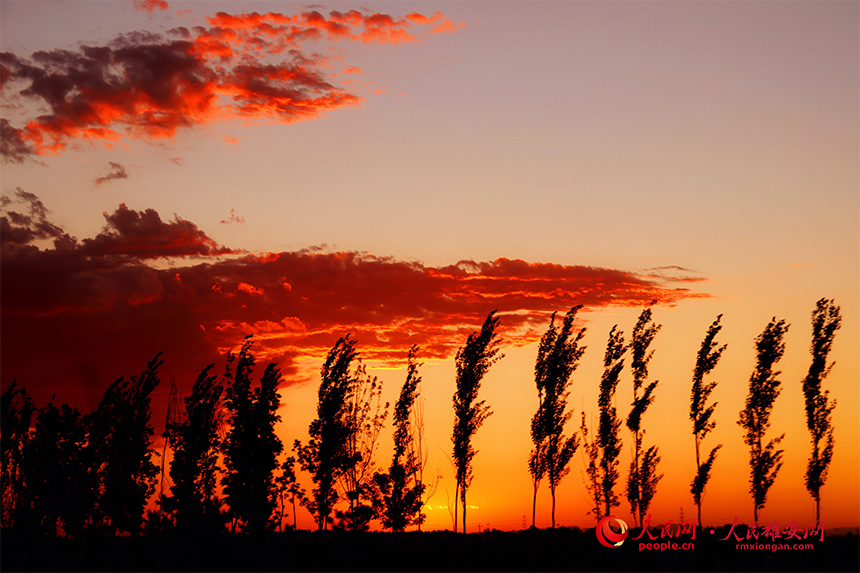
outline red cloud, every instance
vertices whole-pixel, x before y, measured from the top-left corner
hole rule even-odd
[[[427,26],[446,19],[438,12],[429,19],[413,13],[405,18],[351,11],[344,13],[333,11],[327,17],[314,10],[291,16],[276,13],[231,15],[222,12],[208,19],[210,27],[178,28],[169,31],[174,40],[142,31],[119,36],[104,46],[82,46],[78,51],[60,50],[35,52],[29,60],[8,52],[0,54],[3,88],[45,106],[49,112],[15,128],[7,119],[0,119],[3,160],[20,163],[30,155],[54,154],[64,150],[70,141],[113,142],[123,137],[152,140],[173,138],[179,129],[235,117],[270,122],[291,123],[316,117],[326,111],[361,103],[360,96],[332,84],[320,68],[329,66],[328,58],[320,53],[304,54],[300,45],[310,40],[398,43],[418,40],[410,31],[415,26]],[[167,8],[161,0],[137,0],[136,5],[147,10]]]
[[[134,7],[138,10],[145,11],[151,13],[155,10],[159,10],[163,11],[168,9],[169,7],[167,2],[163,0],[133,0]]]
[[[106,226],[96,237],[79,242],[46,219],[47,210],[36,196],[18,189],[15,200],[4,195],[1,205],[3,214],[0,218],[3,240],[1,249],[3,280],[0,285],[3,301],[0,305],[4,319],[11,315],[35,317],[72,311],[88,313],[113,308],[118,304],[138,305],[153,301],[164,292],[159,272],[143,263],[158,258],[194,257],[210,257],[238,252],[217,244],[194,224],[177,217],[166,223],[152,208],[138,213],[122,203],[112,215],[105,212]],[[31,243],[41,239],[53,239],[53,248],[41,249]],[[11,210],[12,203],[26,204],[30,215]]]
[[[400,362],[410,346],[420,343],[425,357],[449,358],[468,333],[478,328],[489,310],[499,309],[508,343],[522,344],[539,340],[549,313],[583,303],[588,310],[609,306],[644,306],[656,301],[664,305],[707,295],[620,270],[501,259],[489,262],[465,261],[440,268],[353,252],[328,253],[317,250],[248,255],[218,261],[213,255],[235,252],[218,246],[192,223],[178,218],[165,223],[154,210],[132,211],[123,205],[107,218],[108,227],[98,236],[78,243],[44,219],[44,206],[32,204],[29,233],[2,251],[0,310],[2,314],[3,385],[17,379],[61,380],[78,362],[105,375],[118,376],[162,349],[169,364],[189,380],[204,366],[241,343],[244,335],[255,334],[259,359],[278,361],[291,373],[296,356],[322,357],[338,337],[351,331],[360,342],[364,358]],[[176,261],[168,268],[149,264],[156,257],[183,257],[191,255],[208,258],[194,265]],[[54,248],[39,249],[28,242],[36,237],[55,237]],[[2,224],[21,230],[28,221],[13,222],[8,211]]]

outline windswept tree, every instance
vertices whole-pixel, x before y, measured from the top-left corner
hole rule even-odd
[[[600,412],[597,443],[599,447],[600,460],[599,464],[601,477],[600,488],[603,497],[604,515],[611,515],[612,508],[620,506],[619,498],[614,492],[614,488],[619,478],[618,466],[621,449],[620,427],[621,423],[615,407],[615,393],[624,362],[623,356],[627,349],[624,343],[623,333],[615,325],[610,332],[604,357],[604,372],[601,379],[598,407]]]
[[[29,484],[28,495],[32,502],[32,524],[38,532],[52,536],[78,536],[84,531],[91,507],[95,501],[86,465],[87,431],[79,411],[65,404],[59,409],[51,403],[38,410],[33,437],[25,451],[24,466],[25,480]]]
[[[89,422],[88,450],[92,453],[91,464],[92,477],[100,494],[97,504],[96,525],[111,533],[126,532],[137,536],[142,528],[144,511],[147,501],[154,491],[157,480],[158,468],[152,458],[158,455],[154,450],[152,441],[153,429],[150,423],[151,413],[151,395],[160,380],[158,371],[162,363],[159,352],[139,376],[133,376],[129,379],[119,378],[108,387],[97,410],[87,417]]]
[[[225,404],[231,426],[226,436],[223,449],[226,473],[222,481],[226,500],[235,523],[241,522],[243,531],[260,532],[274,527],[273,513],[277,502],[277,494],[274,473],[278,466],[277,458],[284,448],[273,427],[281,419],[277,412],[280,402],[278,390],[281,380],[281,372],[272,362],[268,365],[260,379],[259,385],[252,389],[252,374],[255,358],[251,351],[252,342],[250,334],[245,340],[238,356],[232,355],[228,358],[225,377],[230,383],[226,385]],[[234,360],[236,364],[234,373],[231,367]]]
[[[827,360],[835,334],[841,325],[840,307],[836,305],[834,300],[822,298],[817,303],[812,315],[812,328],[813,332],[811,348],[812,362],[803,383],[807,424],[811,435],[812,449],[805,476],[805,485],[815,501],[816,507],[816,520],[820,520],[820,490],[826,480],[828,468],[833,455],[834,441],[831,417],[836,404],[835,400],[828,400],[828,390],[821,391],[821,384],[836,362],[827,365]]]
[[[602,507],[603,498],[602,483],[600,476],[600,469],[599,465],[600,455],[600,445],[597,437],[589,438],[589,431],[586,422],[586,414],[582,411],[580,430],[584,455],[585,465],[585,484],[589,499],[589,509],[585,515],[593,515],[598,524],[603,516]]]
[[[339,339],[330,351],[321,369],[321,381],[318,392],[317,418],[309,425],[309,442],[305,445],[296,439],[294,447],[303,470],[309,472],[315,485],[311,498],[307,499],[305,505],[315,517],[318,530],[325,530],[330,522],[333,509],[339,498],[336,483],[347,467],[355,461],[349,452],[349,440],[352,429],[349,406],[354,390],[354,382],[350,371],[352,363],[358,356],[354,341],[348,336]]]
[[[776,446],[781,442],[785,433],[764,443],[765,433],[771,424],[769,420],[774,402],[780,392],[779,372],[772,369],[783,355],[785,347],[783,338],[789,327],[784,320],[777,321],[775,316],[755,341],[757,355],[755,368],[749,382],[749,390],[744,409],[740,413],[738,424],[743,428],[744,441],[750,450],[750,489],[754,502],[754,520],[758,522],[758,510],[764,507],[768,491],[773,484],[782,463],[783,450],[777,450]]]
[[[295,470],[296,458],[289,455],[281,466],[282,471],[280,475],[277,479],[278,491],[280,506],[280,513],[278,521],[283,531],[282,522],[285,512],[285,500],[288,495],[292,506],[293,516],[293,531],[297,530],[297,501],[302,504],[306,503],[306,493],[299,483]]]
[[[718,346],[715,338],[721,329],[720,320],[723,315],[719,315],[709,328],[698,353],[693,375],[691,394],[690,419],[693,423],[697,470],[696,474],[691,484],[691,489],[697,509],[699,530],[702,529],[701,507],[704,489],[709,480],[710,474],[716,455],[722,444],[714,446],[704,462],[700,456],[700,446],[703,439],[715,426],[715,422],[711,420],[717,403],[707,405],[707,400],[716,386],[715,380],[704,384],[704,377],[710,373],[716,366],[727,345]]]
[[[8,528],[18,523],[22,514],[27,511],[26,504],[27,497],[26,492],[27,485],[23,473],[23,457],[31,438],[30,428],[35,406],[32,399],[25,389],[17,387],[17,380],[13,382],[0,397],[0,461],[0,485],[2,492],[2,528]]]
[[[413,413],[419,393],[421,377],[418,373],[417,353],[420,348],[416,345],[410,349],[407,360],[407,375],[394,410],[394,450],[390,467],[387,473],[378,473],[376,477],[382,501],[382,525],[395,531],[404,531],[406,527],[423,522],[423,515],[420,511],[425,486],[418,478],[418,456],[422,454],[414,448],[415,430],[412,426]]]
[[[348,503],[347,510],[336,512],[339,528],[356,531],[368,530],[371,520],[377,516],[378,507],[373,504],[374,499],[378,497],[375,487],[375,455],[378,448],[378,438],[388,413],[389,403],[381,403],[382,383],[377,377],[368,375],[364,365],[358,357],[358,363],[351,377],[353,387],[348,401],[346,418],[348,426],[346,445],[346,455],[352,462],[343,467],[338,482]]]
[[[219,502],[216,496],[216,473],[218,469],[217,459],[221,449],[221,438],[219,434],[223,415],[221,402],[224,386],[211,372],[215,364],[211,364],[200,372],[189,396],[184,398],[185,412],[178,420],[167,424],[164,436],[171,445],[174,453],[170,469],[170,476],[173,482],[172,495],[168,503],[175,511],[176,526],[181,531],[216,531],[223,526]]]
[[[492,413],[485,401],[476,401],[482,380],[491,365],[503,357],[500,353],[500,341],[497,331],[499,320],[495,310],[489,313],[479,333],[474,332],[469,335],[465,345],[458,350],[455,360],[457,371],[456,385],[457,389],[453,397],[455,419],[452,437],[456,484],[455,495],[455,533],[457,528],[456,501],[458,493],[462,509],[463,534],[466,532],[467,491],[472,479],[472,461],[477,451],[472,447],[471,440],[486,418]]]
[[[575,432],[569,437],[564,437],[564,426],[573,414],[566,411],[571,376],[586,348],[579,346],[585,332],[584,328],[575,333],[573,327],[576,314],[583,305],[577,305],[566,314],[559,328],[555,323],[555,312],[551,318],[551,322],[539,345],[535,368],[535,380],[540,400],[539,408],[532,420],[533,457],[541,458],[540,469],[544,470],[550,487],[552,502],[551,520],[553,529],[555,524],[556,491],[561,481],[569,472],[569,463],[578,446],[578,438]]]
[[[660,460],[657,446],[652,446],[643,452],[643,439],[645,432],[641,427],[641,417],[654,400],[653,392],[659,381],[649,383],[640,396],[639,392],[644,384],[648,374],[648,364],[654,352],[647,350],[661,326],[651,322],[651,309],[643,310],[634,328],[631,341],[633,384],[633,399],[631,411],[626,421],[626,425],[633,435],[634,441],[634,453],[629,472],[626,493],[635,521],[638,517],[637,526],[642,523],[645,514],[656,491],[656,485],[663,476],[656,473],[656,467]]]

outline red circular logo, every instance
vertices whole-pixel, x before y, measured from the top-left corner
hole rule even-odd
[[[613,516],[607,516],[600,520],[596,528],[596,535],[599,542],[603,545],[610,548],[620,546],[627,537],[628,526],[624,521]],[[609,526],[612,520],[618,521],[620,532],[615,531]]]

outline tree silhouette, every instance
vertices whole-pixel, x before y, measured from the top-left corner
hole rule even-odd
[[[585,482],[586,489],[589,495],[589,501],[590,505],[586,515],[593,515],[598,524],[603,515],[601,505],[604,498],[602,488],[602,482],[600,478],[600,445],[597,436],[589,440],[588,436],[589,432],[586,422],[586,414],[582,411],[580,431],[582,437],[584,456],[587,460],[585,472],[586,477]]]
[[[832,411],[836,405],[836,400],[828,401],[828,390],[821,392],[821,383],[829,373],[835,363],[827,364],[827,360],[835,334],[841,325],[840,307],[835,305],[835,301],[822,298],[817,303],[812,315],[812,326],[813,332],[811,348],[812,362],[803,383],[807,424],[811,435],[812,451],[805,476],[805,486],[816,502],[816,520],[820,520],[820,490],[826,480],[828,468],[832,458],[834,446],[833,429],[831,423]],[[824,447],[820,447],[823,439]]]
[[[241,521],[244,531],[259,532],[274,527],[273,516],[277,496],[274,481],[274,472],[278,466],[277,459],[284,447],[273,429],[280,418],[276,413],[281,400],[278,391],[281,379],[280,371],[273,362],[267,366],[257,387],[251,390],[251,376],[255,358],[251,352],[252,340],[248,335],[236,359],[235,374],[231,369],[233,354],[228,360],[225,376],[230,381],[225,394],[225,405],[230,417],[231,429],[227,434],[224,445],[224,458],[227,471],[223,481],[225,496],[234,520]]]
[[[633,374],[633,396],[632,409],[626,421],[627,426],[634,435],[634,456],[630,467],[626,493],[635,521],[637,517],[640,525],[656,490],[656,485],[663,476],[656,474],[656,467],[660,459],[657,446],[652,446],[642,454],[644,432],[641,428],[641,417],[654,400],[653,393],[659,381],[654,381],[645,387],[643,394],[639,397],[639,392],[647,377],[648,371],[647,366],[653,354],[647,350],[661,326],[651,323],[651,310],[648,308],[642,311],[633,331],[631,343],[632,358],[631,367]]]
[[[37,532],[57,537],[61,532],[68,536],[77,536],[83,533],[90,509],[94,501],[92,485],[89,481],[84,455],[87,441],[87,431],[80,412],[64,403],[60,410],[51,403],[38,410],[33,437],[25,451],[24,466],[26,481],[29,485],[28,495],[32,502],[32,520]]]
[[[456,501],[458,492],[462,508],[463,533],[466,532],[466,506],[467,491],[472,479],[472,460],[477,452],[471,445],[471,439],[488,416],[492,414],[489,406],[483,401],[476,402],[481,381],[491,365],[503,357],[499,352],[499,338],[496,330],[499,324],[499,318],[494,316],[497,310],[489,312],[480,332],[474,332],[469,335],[465,345],[458,350],[455,360],[457,371],[456,385],[457,389],[453,397],[455,419],[452,437],[456,480],[454,528],[456,533]]]
[[[215,364],[210,364],[200,372],[189,396],[184,398],[185,414],[178,422],[168,423],[164,435],[171,445],[174,453],[170,469],[170,476],[173,482],[171,504],[176,510],[176,526],[181,531],[216,531],[223,527],[219,502],[215,496],[217,464],[217,459],[221,449],[221,439],[219,433],[222,422],[221,399],[224,387],[211,372]]]
[[[410,349],[408,357],[407,375],[394,410],[394,451],[391,464],[387,473],[378,473],[376,478],[381,494],[383,526],[396,531],[404,531],[406,527],[423,522],[423,515],[420,511],[425,486],[418,478],[418,467],[420,451],[416,452],[414,445],[414,430],[411,425],[412,414],[419,396],[418,388],[421,381],[416,357],[419,347],[415,345]]]
[[[627,349],[624,344],[623,334],[615,325],[610,332],[604,357],[604,372],[601,379],[598,405],[600,412],[598,434],[598,444],[600,452],[600,472],[601,476],[600,491],[603,495],[604,515],[610,515],[613,507],[617,507],[621,504],[613,490],[619,477],[618,467],[621,448],[620,428],[621,424],[614,403],[615,394],[620,374],[623,368],[623,356]]]
[[[22,513],[26,512],[27,486],[22,469],[23,457],[31,438],[30,427],[35,406],[33,400],[24,388],[18,388],[16,379],[0,397],[0,447],[2,466],[0,470],[0,486],[2,486],[2,526],[6,528],[11,527],[19,521]]]
[[[365,366],[358,357],[358,364],[350,379],[353,387],[347,405],[346,417],[348,428],[346,447],[347,457],[353,461],[344,467],[339,477],[339,483],[349,504],[345,511],[335,513],[339,519],[338,527],[346,530],[363,531],[368,529],[370,521],[375,518],[381,509],[378,504],[374,505],[373,500],[379,497],[375,489],[375,455],[378,445],[378,438],[388,412],[389,403],[381,404],[382,382],[375,377],[368,376]]]
[[[576,368],[585,348],[578,346],[585,333],[584,327],[574,337],[573,324],[577,312],[583,305],[574,306],[565,316],[559,329],[555,324],[555,312],[551,318],[551,322],[539,345],[535,368],[535,380],[541,402],[539,408],[532,421],[532,438],[535,445],[531,458],[541,459],[537,469],[545,471],[549,482],[552,500],[552,527],[555,527],[556,490],[562,479],[569,471],[569,462],[578,447],[578,437],[575,433],[566,439],[563,434],[565,424],[572,416],[572,412],[566,412],[571,375]],[[539,481],[533,472],[533,481]]]
[[[710,471],[713,465],[717,452],[723,445],[719,444],[712,449],[706,460],[702,462],[700,455],[700,444],[707,434],[715,428],[715,422],[710,420],[717,404],[706,405],[707,400],[716,386],[716,382],[703,383],[703,380],[716,366],[727,345],[718,347],[715,338],[722,327],[719,323],[722,315],[718,315],[716,319],[709,328],[698,353],[696,364],[694,368],[691,395],[690,419],[693,423],[693,430],[695,442],[697,471],[691,485],[691,489],[698,512],[698,528],[702,529],[701,505],[704,490],[710,476]]]
[[[773,367],[783,355],[785,347],[783,338],[789,327],[784,320],[777,321],[775,316],[755,341],[757,354],[756,365],[749,382],[749,392],[746,400],[745,409],[741,411],[738,423],[744,429],[744,442],[750,449],[750,491],[754,500],[754,520],[758,522],[758,510],[764,507],[768,490],[770,489],[782,464],[782,450],[776,450],[776,446],[781,442],[785,433],[763,445],[765,432],[770,425],[769,417],[775,400],[780,392],[779,371],[773,371]]]
[[[278,487],[279,499],[281,503],[279,524],[283,518],[285,513],[284,502],[285,497],[289,494],[293,512],[293,530],[297,530],[297,500],[300,503],[306,503],[306,491],[299,485],[295,470],[296,458],[289,455],[281,466],[282,473],[276,480]]]
[[[87,417],[90,425],[88,447],[92,452],[91,464],[92,477],[100,494],[94,517],[97,527],[103,528],[112,533],[125,532],[138,536],[142,526],[145,504],[155,490],[158,468],[151,459],[158,455],[152,448],[153,429],[150,424],[151,410],[151,394],[160,381],[158,371],[162,363],[159,352],[139,376],[133,376],[129,379],[119,378],[108,387],[96,412]]]
[[[355,461],[349,454],[348,445],[351,429],[350,409],[349,405],[355,385],[350,375],[350,367],[357,354],[354,341],[348,336],[339,339],[329,353],[321,371],[321,381],[318,393],[317,418],[309,425],[309,440],[306,446],[296,439],[294,447],[303,470],[310,473],[315,484],[311,498],[307,499],[306,506],[316,519],[318,530],[327,529],[333,508],[338,500],[336,482],[346,468]]]

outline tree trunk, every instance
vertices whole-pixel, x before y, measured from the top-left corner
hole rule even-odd
[[[454,510],[454,533],[457,533],[458,529],[458,514],[459,498],[458,500],[459,492],[459,481],[458,481],[455,488],[454,505],[455,505]]]
[[[555,510],[556,504],[555,493],[555,489],[551,487],[552,505],[552,510],[551,514],[552,518],[552,527],[554,530],[555,526]]]
[[[462,505],[463,503],[463,511],[462,520],[463,524],[462,529],[462,533],[465,534],[466,532],[466,513],[467,507],[466,502],[465,487],[463,490]]]
[[[700,460],[699,439],[698,435],[695,435],[696,456],[697,472],[697,477],[700,470]],[[701,532],[702,530],[701,507],[702,494],[701,492],[699,496],[699,503],[697,504],[698,522],[699,531]]]
[[[532,523],[532,527],[535,527],[536,523],[536,501],[538,490],[538,485],[539,484],[535,483],[533,499]]]

